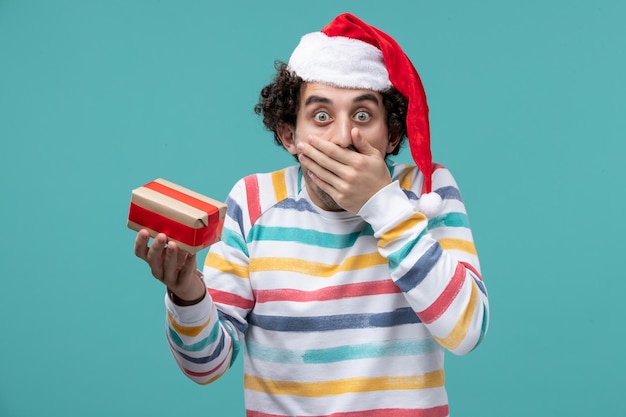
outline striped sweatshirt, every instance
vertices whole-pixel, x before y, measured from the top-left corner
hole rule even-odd
[[[240,351],[244,361],[244,392],[247,417],[313,416],[356,417],[442,417],[450,415],[444,380],[444,348],[462,356],[480,344],[488,326],[488,301],[465,208],[453,176],[443,166],[434,165],[433,188],[443,199],[443,213],[429,220],[416,209],[424,178],[416,166],[388,163],[393,182],[373,196],[358,213],[323,211],[312,203],[299,167],[293,166],[279,171],[248,176],[236,183],[227,200],[228,209],[221,241],[211,246],[202,269],[209,294],[198,304],[181,308],[166,297],[168,343],[179,367],[193,381],[205,385],[225,374]]]

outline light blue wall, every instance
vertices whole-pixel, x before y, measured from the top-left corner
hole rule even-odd
[[[201,388],[184,378],[171,359],[164,337],[163,290],[132,252],[134,234],[125,225],[131,189],[160,176],[222,200],[237,179],[253,172],[273,170],[292,163],[292,158],[275,146],[252,110],[259,90],[272,76],[274,59],[286,60],[302,33],[318,30],[337,13],[349,10],[395,37],[413,60],[422,77],[430,102],[434,159],[450,168],[457,178],[467,204],[491,299],[492,317],[490,333],[482,346],[468,357],[448,357],[447,377],[453,415],[493,417],[626,415],[622,392],[625,366],[623,342],[625,281],[622,270],[625,229],[623,217],[626,143],[626,56],[625,3],[621,1],[452,1],[316,2],[110,1],[36,1],[0,0],[0,197],[3,222],[0,235],[0,416],[171,416],[176,415],[243,416],[241,359],[232,372],[211,386]]]

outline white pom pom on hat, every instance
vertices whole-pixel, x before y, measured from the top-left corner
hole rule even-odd
[[[430,192],[421,195],[419,199],[419,211],[424,214],[428,218],[435,217],[441,213],[442,209],[442,198],[438,193],[434,192]]]
[[[320,31],[304,35],[292,54],[288,63],[288,68],[307,82],[317,82],[344,88],[367,89],[382,92],[393,86],[409,101],[406,119],[407,135],[412,158],[424,176],[424,182],[420,199],[420,211],[428,217],[434,217],[440,213],[442,206],[441,197],[432,191],[432,180],[433,166],[430,145],[430,135],[427,100],[421,80],[414,66],[395,40],[380,30],[364,22],[352,14],[344,13],[335,18]]]

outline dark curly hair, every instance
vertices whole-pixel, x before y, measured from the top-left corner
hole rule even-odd
[[[254,108],[255,114],[263,116],[263,122],[266,128],[273,133],[276,144],[282,147],[282,143],[277,133],[280,126],[288,125],[295,127],[299,105],[301,88],[304,82],[301,78],[288,70],[286,63],[278,61],[274,64],[277,72],[273,81],[261,90],[259,100]],[[386,113],[386,120],[389,133],[392,138],[400,137],[401,139],[390,155],[397,155],[406,138],[406,118],[408,103],[407,99],[394,88],[388,90],[381,93]]]

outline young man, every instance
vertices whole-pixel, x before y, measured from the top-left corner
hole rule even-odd
[[[408,416],[437,417],[449,415],[443,372],[444,349],[464,355],[480,344],[488,325],[488,302],[464,206],[457,186],[449,171],[431,161],[426,100],[417,72],[394,40],[350,14],[342,14],[318,32],[304,36],[287,64],[281,65],[273,82],[262,90],[257,110],[279,144],[296,157],[300,164],[273,173],[252,175],[237,182],[228,198],[228,211],[221,242],[212,246],[200,274],[195,257],[187,255],[160,233],[148,247],[149,235],[145,230],[138,233],[134,252],[148,263],[154,276],[167,286],[167,337],[175,360],[188,378],[205,385],[220,377],[228,369],[244,344],[244,384],[247,415],[257,417],[300,416]],[[406,135],[416,166],[390,163],[386,155],[395,154]]]

